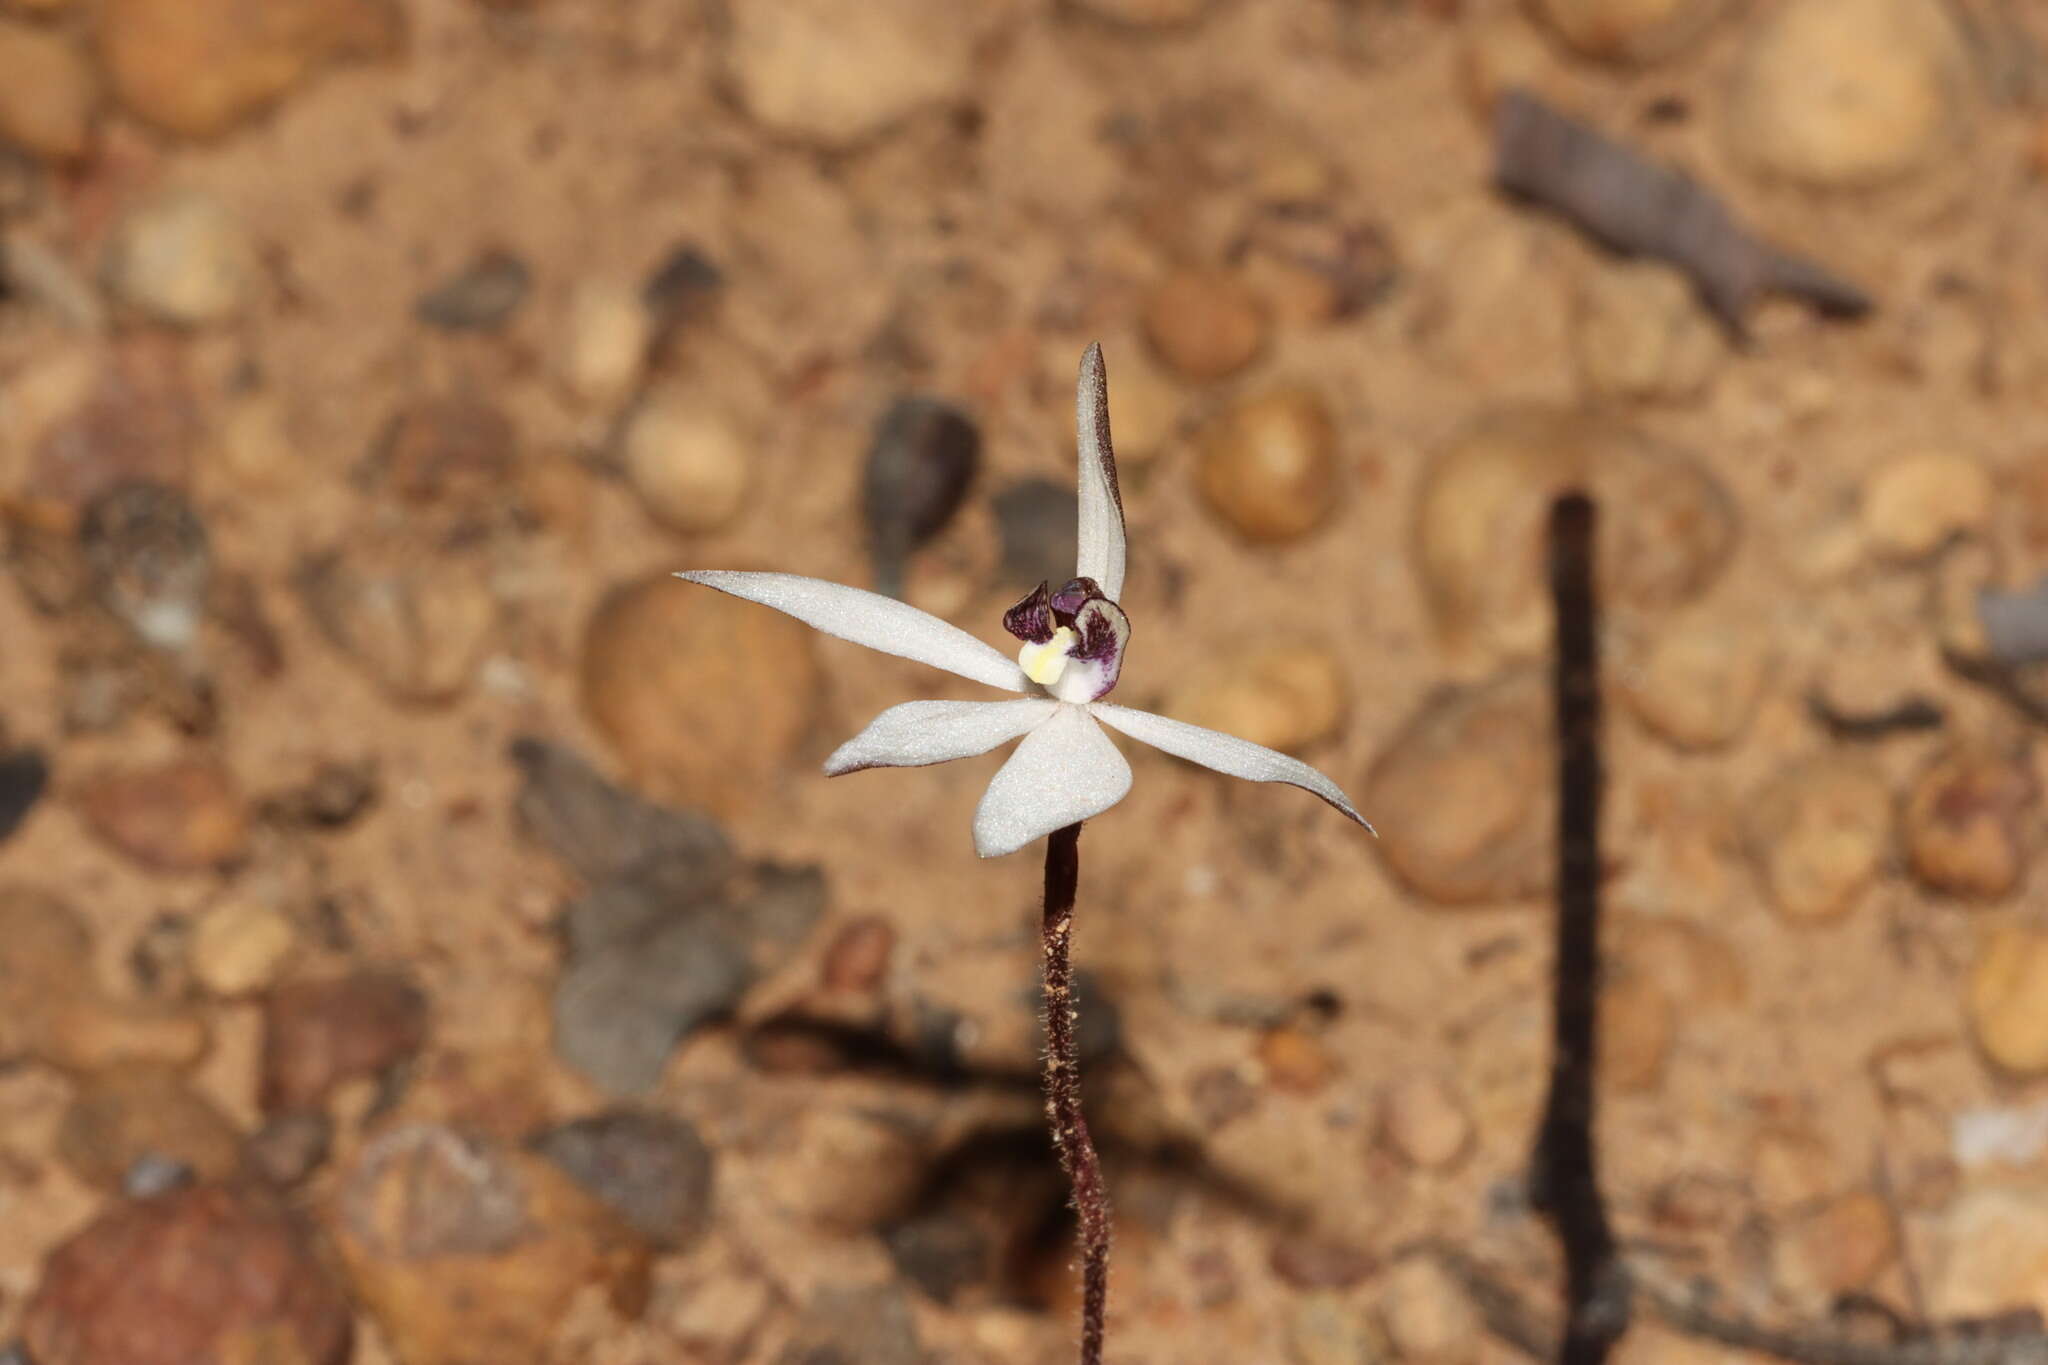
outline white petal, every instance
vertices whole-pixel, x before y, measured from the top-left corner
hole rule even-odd
[[[981,754],[1031,731],[1057,709],[1059,704],[1045,697],[992,702],[923,700],[896,705],[881,713],[859,734],[838,748],[825,762],[824,771],[830,777],[876,767],[907,767],[924,766]]]
[[[1082,706],[1060,705],[1055,713],[1030,732],[992,780],[977,809],[973,830],[978,854],[985,858],[1011,853],[1049,832],[1100,814],[1121,800],[1130,789],[1133,774],[1114,744]]]
[[[925,663],[1001,689],[1024,692],[1030,685],[1015,661],[962,629],[908,605],[883,595],[819,579],[780,573],[703,570],[682,572],[675,576],[784,612],[821,631],[879,651]]]
[[[1105,371],[1100,343],[1091,343],[1082,357],[1077,393],[1078,483],[1079,510],[1077,576],[1093,579],[1111,601],[1121,597],[1126,565],[1126,535],[1111,441]]]
[[[1098,701],[1088,708],[1102,723],[1175,756],[1232,776],[1260,782],[1283,782],[1311,791],[1371,832],[1373,827],[1359,814],[1337,784],[1316,769],[1292,757],[1231,735],[1138,710]]]

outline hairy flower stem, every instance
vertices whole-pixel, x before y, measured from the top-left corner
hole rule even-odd
[[[1083,1288],[1081,1365],[1100,1365],[1104,1340],[1110,1231],[1109,1205],[1098,1160],[1082,1110],[1070,950],[1072,916],[1077,892],[1079,822],[1054,831],[1047,838],[1043,925],[1047,1110],[1060,1160],[1070,1179],[1079,1226]]]

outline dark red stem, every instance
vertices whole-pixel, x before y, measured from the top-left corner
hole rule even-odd
[[[1058,1154],[1071,1183],[1079,1227],[1083,1288],[1081,1365],[1100,1365],[1105,1331],[1110,1225],[1109,1205],[1100,1167],[1082,1110],[1070,948],[1072,921],[1078,882],[1078,822],[1052,832],[1047,841],[1043,924],[1045,1026],[1047,1039],[1046,1084],[1049,1117]]]

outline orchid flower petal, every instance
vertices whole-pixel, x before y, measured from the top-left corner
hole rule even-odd
[[[1120,599],[1126,571],[1126,533],[1110,433],[1105,369],[1099,343],[1091,343],[1082,357],[1077,393],[1078,479],[1079,511],[1077,577],[1093,579],[1110,600]]]
[[[1121,753],[1083,707],[1060,704],[1055,713],[1031,731],[993,778],[980,803],[973,824],[977,852],[985,859],[1010,853],[1055,830],[1101,813],[1119,802],[1129,791],[1133,774]]]
[[[875,767],[918,767],[981,754],[1033,730],[1056,710],[1060,704],[1044,697],[991,702],[924,700],[900,704],[883,711],[860,733],[839,747],[824,763],[825,775],[836,776]]]
[[[1016,662],[964,630],[902,602],[873,592],[818,579],[782,573],[701,570],[681,572],[676,576],[786,613],[822,632],[886,653],[918,661],[1005,690],[1023,693],[1031,686]]]
[[[1253,781],[1289,783],[1317,795],[1372,833],[1374,828],[1355,808],[1335,782],[1313,767],[1294,758],[1231,735],[1114,704],[1097,702],[1087,709],[1104,724],[1167,753],[1229,775]]]

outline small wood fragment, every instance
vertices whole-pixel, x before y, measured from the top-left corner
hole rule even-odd
[[[1873,303],[1865,293],[1810,260],[1777,249],[1749,234],[1713,191],[1685,174],[1656,164],[1522,90],[1510,90],[1495,105],[1495,183],[1504,191],[1559,214],[1612,251],[1666,261],[1689,275],[1704,302],[1738,340],[1747,338],[1746,314],[1761,294],[1782,293],[1805,299],[1827,315],[1853,318],[1869,311]]]

